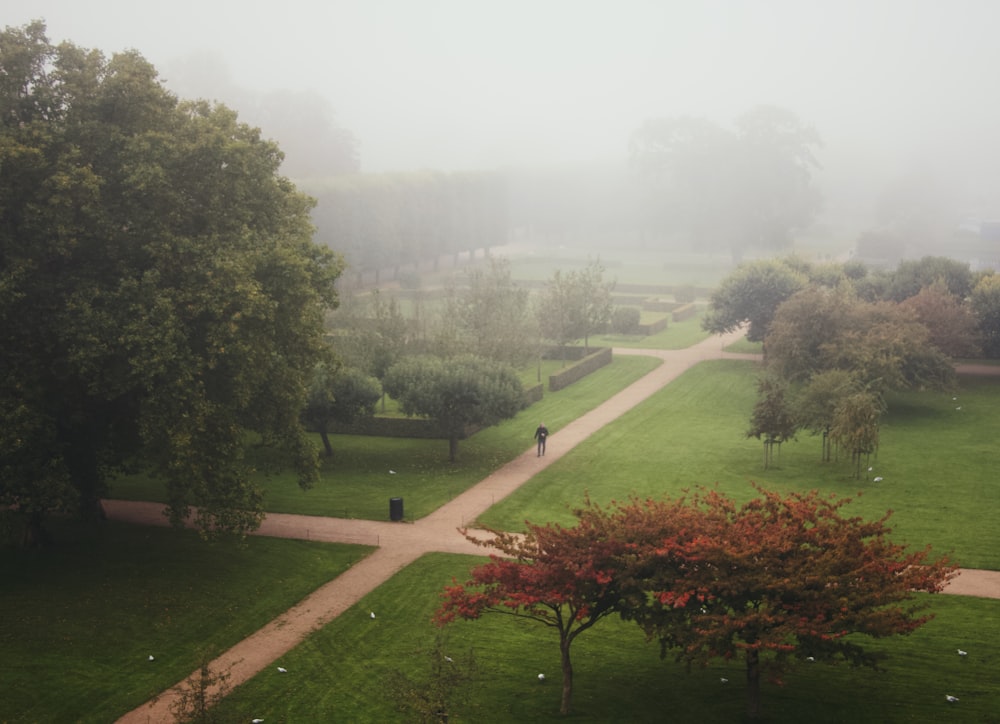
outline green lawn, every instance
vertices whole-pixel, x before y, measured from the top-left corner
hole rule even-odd
[[[42,553],[0,549],[0,722],[110,722],[183,679],[200,665],[237,643],[368,554],[369,548],[254,537],[241,547],[231,541],[208,544],[191,532],[109,523],[96,531],[54,522],[55,545]]]
[[[962,390],[957,395],[929,392],[892,395],[881,430],[881,450],[870,461],[873,471],[856,481],[848,458],[831,463],[820,463],[820,439],[803,432],[797,441],[784,444],[772,470],[762,469],[762,443],[745,435],[755,396],[756,363],[727,360],[701,364],[608,427],[598,432],[484,514],[480,523],[503,529],[520,529],[524,520],[572,522],[571,507],[579,504],[585,491],[600,503],[635,495],[679,495],[686,487],[715,485],[740,501],[752,495],[751,480],[776,490],[818,490],[846,498],[863,490],[863,496],[848,507],[847,513],[874,519],[891,510],[896,539],[921,547],[930,543],[938,553],[952,551],[960,566],[1000,569],[1000,527],[995,523],[1000,504],[996,472],[1000,467],[1000,417],[1000,378],[961,377]]]
[[[291,473],[259,480],[265,492],[265,506],[269,511],[353,518],[388,519],[388,498],[403,497],[406,517],[412,519],[425,516],[531,447],[535,428],[542,420],[553,433],[658,366],[661,361],[648,357],[619,356],[610,364],[569,387],[554,393],[546,391],[544,398],[510,420],[483,430],[460,443],[457,463],[448,463],[448,441],[337,435],[331,437],[335,452],[332,458],[324,460],[321,482],[309,491],[302,491]],[[166,501],[163,485],[138,475],[113,482],[112,496],[127,499]]]
[[[463,579],[476,558],[436,553],[419,559],[276,663],[289,671],[281,676],[273,666],[233,692],[221,705],[223,721],[308,722],[320,721],[373,722],[405,721],[387,684],[395,670],[415,680],[427,680],[431,666],[430,656],[437,635],[444,636],[444,649],[459,665],[472,650],[478,678],[467,686],[469,704],[451,713],[453,722],[545,722],[559,720],[559,640],[553,631],[537,624],[504,616],[488,616],[479,621],[454,623],[439,631],[430,621],[440,589],[454,578]],[[923,595],[937,618],[912,635],[873,644],[889,653],[884,674],[842,666],[805,665],[787,677],[785,687],[766,683],[761,688],[765,722],[874,723],[940,721],[997,722],[1000,709],[1000,627],[996,601]],[[576,714],[569,720],[588,722],[741,722],[744,708],[743,671],[739,662],[721,663],[689,672],[671,659],[660,660],[658,646],[646,643],[637,626],[608,618],[580,636],[573,647]],[[960,697],[958,707],[945,702],[945,693]],[[968,657],[958,657],[957,647],[969,651]],[[546,673],[547,681],[540,685],[537,674]]]

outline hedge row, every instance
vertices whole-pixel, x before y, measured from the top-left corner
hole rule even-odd
[[[604,366],[612,362],[612,349],[607,347],[598,349],[593,353],[585,357],[577,363],[556,374],[549,376],[549,390],[554,392],[564,388]]]
[[[699,310],[697,304],[693,303],[688,303],[673,311],[673,322],[679,322],[685,320],[697,315]]]

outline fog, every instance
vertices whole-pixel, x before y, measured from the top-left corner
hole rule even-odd
[[[362,171],[457,170],[625,160],[630,133],[648,118],[692,115],[725,125],[754,106],[768,103],[790,110],[817,129],[825,144],[820,157],[824,185],[838,189],[844,203],[899,178],[926,177],[960,195],[970,214],[1000,218],[997,191],[1000,187],[1000,102],[992,76],[1000,65],[1000,4],[992,0],[647,0],[353,0],[261,2],[257,0],[175,0],[155,3],[138,0],[6,0],[4,25],[21,25],[36,17],[46,20],[51,38],[111,52],[134,47],[158,67],[168,86],[184,97],[201,96],[225,101],[252,120],[252,109],[239,107],[253,94],[281,90],[312,93],[335,124],[355,135]]]

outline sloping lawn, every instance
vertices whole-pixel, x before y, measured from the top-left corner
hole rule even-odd
[[[844,512],[874,519],[893,509],[891,521],[897,539],[921,547],[930,543],[938,553],[952,552],[961,566],[1000,569],[1000,487],[995,476],[1000,467],[1000,416],[1000,378],[962,377],[959,393],[917,392],[893,395],[881,428],[880,449],[858,481],[848,456],[830,463],[820,463],[821,439],[803,431],[797,441],[783,444],[771,470],[763,470],[762,442],[745,436],[756,395],[755,382],[758,366],[750,362],[726,360],[703,363],[568,453],[481,517],[480,523],[500,529],[519,530],[524,520],[572,522],[571,508],[579,505],[586,490],[597,503],[626,499],[629,495],[676,496],[695,485],[716,486],[739,501],[752,496],[751,481],[779,491],[816,489],[842,498],[864,493]]]
[[[435,639],[442,635],[443,651],[462,667],[471,650],[477,670],[476,679],[462,688],[470,701],[450,712],[452,722],[517,723],[559,721],[559,639],[553,631],[536,623],[495,615],[438,629],[430,622],[441,588],[456,578],[463,580],[478,558],[433,553],[418,560],[276,663],[289,671],[280,675],[273,666],[236,690],[220,706],[222,721],[308,722],[323,721],[367,722],[418,721],[401,713],[392,689],[393,672],[402,672],[415,681],[429,680]],[[995,722],[1000,708],[1000,623],[996,615],[998,602],[940,595],[921,597],[938,617],[911,636],[873,643],[889,653],[883,674],[841,666],[805,665],[787,677],[785,686],[762,684],[764,721],[878,724],[935,721]],[[658,644],[646,642],[636,625],[609,618],[580,636],[573,645],[575,709],[571,722],[732,722],[743,721],[745,676],[740,662],[719,663],[689,672],[670,658],[660,660]],[[960,706],[946,703],[945,693],[960,697]],[[957,656],[959,646],[970,653],[966,658]]]
[[[615,357],[611,364],[558,392],[546,392],[544,398],[512,419],[481,431],[459,443],[457,463],[448,462],[448,441],[341,435],[332,436],[334,456],[323,461],[322,479],[312,490],[300,490],[293,474],[281,474],[259,480],[265,492],[265,506],[268,511],[378,520],[388,519],[388,498],[404,497],[406,518],[413,519],[423,517],[486,477],[495,470],[532,447],[534,430],[542,420],[552,433],[595,407],[660,364],[656,358],[624,356]],[[139,476],[114,481],[111,496],[126,499],[166,501],[162,483]]]
[[[55,525],[56,545],[44,552],[0,551],[0,722],[110,722],[172,686],[210,659],[249,635],[369,553],[369,548],[253,537],[242,547],[231,541],[208,544],[191,532],[109,523],[94,531],[71,525]]]

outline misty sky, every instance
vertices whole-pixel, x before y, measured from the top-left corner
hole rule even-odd
[[[625,158],[629,134],[645,119],[687,114],[728,125],[741,113],[762,102],[786,107],[817,128],[825,141],[823,164],[862,160],[899,167],[931,159],[995,178],[1000,165],[1000,100],[994,75],[1000,66],[1000,3],[995,0],[461,0],[169,0],[5,0],[3,25],[20,25],[36,17],[47,21],[51,41],[69,40],[107,53],[133,47],[155,64],[170,85],[171,69],[190,68],[193,57],[206,74],[260,92],[283,88],[318,91],[329,101],[337,122],[359,138],[362,170],[463,169]]]

